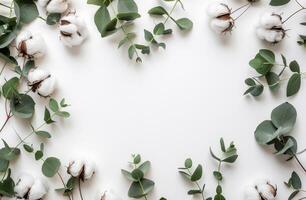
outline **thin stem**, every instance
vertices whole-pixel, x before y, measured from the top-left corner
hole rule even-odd
[[[61,181],[64,187],[65,189],[66,187],[66,185],[63,179],[63,178],[59,172],[57,172],[57,174]],[[69,200],[73,200],[72,199],[70,195],[69,193],[68,196]]]
[[[200,186],[197,180],[195,183],[200,191],[201,191],[201,195],[203,200],[205,200],[203,192],[204,192]],[[190,176],[192,175],[192,174],[189,168],[187,169]]]
[[[306,9],[305,7],[303,7],[293,13],[288,17],[286,18],[288,19],[286,19],[282,22],[283,24],[287,22],[288,20],[301,11]]]
[[[6,62],[1,69],[0,73],[0,77],[1,76],[7,64]]]
[[[44,21],[46,21],[46,19],[40,16],[38,18]]]
[[[148,200],[147,197],[147,196],[144,191],[143,185],[142,185],[141,181],[138,181],[140,185],[142,191],[144,195],[144,199],[147,200]]]
[[[218,168],[218,172],[221,173],[221,167],[222,161],[219,161]],[[220,185],[220,180],[218,180],[218,185]]]
[[[298,0],[295,0],[296,3],[302,8],[303,8],[305,7],[301,4],[300,4]]]
[[[284,66],[282,70],[281,71],[278,76],[281,76],[285,70],[287,66]]]
[[[79,177],[78,183],[78,187],[81,200],[84,200],[82,193],[81,186],[81,180]]]
[[[8,115],[6,118],[5,122],[3,124],[0,129],[0,133],[1,133],[7,124],[9,120],[13,115]]]
[[[251,4],[249,3],[246,4],[238,8],[231,12],[231,14],[232,14],[247,6]]]
[[[172,16],[171,15],[176,7],[179,1],[180,0],[176,0],[172,8],[167,16],[167,17],[164,22],[164,24],[170,19],[168,18],[174,19],[170,17]]]
[[[249,4],[246,4],[245,6],[249,5],[248,6],[239,16],[237,16],[234,20],[234,21],[238,20],[251,6],[250,2]],[[243,7],[244,7],[244,6],[243,5]]]
[[[303,169],[304,173],[306,173],[306,169],[303,165],[299,159],[296,155],[295,153],[294,156],[294,157],[297,162],[301,167]]]

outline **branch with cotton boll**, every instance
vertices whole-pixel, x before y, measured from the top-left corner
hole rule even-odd
[[[235,25],[236,20],[238,20],[251,6],[254,2],[257,2],[257,0],[248,0],[248,3],[234,10],[231,9],[227,4],[223,3],[216,2],[211,4],[210,5],[207,10],[207,13],[210,18],[210,26],[213,31],[219,34],[225,34],[229,32],[231,32]],[[235,13],[236,13],[243,9],[244,8],[245,8],[238,16],[234,17]]]

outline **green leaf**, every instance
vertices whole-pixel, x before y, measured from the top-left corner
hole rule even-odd
[[[200,180],[202,176],[202,165],[199,164],[191,176],[190,180],[194,182]]]
[[[48,124],[54,123],[56,121],[53,121],[49,110],[48,111],[47,107],[45,107],[44,117],[44,121]]]
[[[63,98],[60,103],[60,106],[63,107],[63,108],[68,106],[69,105],[65,103],[65,98]]]
[[[140,181],[144,176],[144,173],[139,169],[134,169],[131,174],[134,180],[135,179],[136,181]]]
[[[296,62],[298,61],[293,60],[295,61],[290,62],[289,67],[292,72],[300,73],[300,67],[298,63]]]
[[[234,154],[236,155],[233,155],[229,156],[222,160],[222,162],[231,163],[233,163],[237,160],[238,156],[239,155]]]
[[[60,160],[54,157],[50,157],[48,158],[47,158],[44,162],[42,166],[42,170],[43,174],[47,177],[53,177],[58,171],[61,165],[61,164]]]
[[[255,131],[255,137],[256,141],[260,144],[266,144],[276,138],[277,136],[276,132],[277,128],[273,125],[272,121],[268,120],[266,120],[264,121],[258,125]]]
[[[191,169],[193,162],[192,164],[192,160],[193,159],[189,158],[185,160],[184,166],[189,169],[190,167]]]
[[[7,168],[8,170],[9,165],[9,161],[4,159],[0,159],[0,172],[6,172]]]
[[[144,30],[145,39],[146,41],[151,43],[152,41],[153,39],[154,41],[154,37],[152,33],[145,29]]]
[[[276,155],[280,155],[285,153],[286,152],[295,145],[294,144],[294,143],[292,139],[291,139],[287,140],[287,141],[281,150],[276,153]]]
[[[146,195],[153,190],[154,186],[154,182],[148,179],[143,179],[139,182],[133,182],[130,187],[128,192],[128,196],[132,198],[140,198]]]
[[[14,0],[14,8],[16,13],[19,13],[20,16],[18,16],[20,21],[20,23],[28,24],[29,23],[36,19],[39,15],[38,9],[37,9],[36,5],[33,0]]]
[[[3,143],[4,143],[5,147],[1,148],[0,151],[0,159],[1,159],[9,161],[15,160],[19,157],[20,153],[20,149],[17,148],[13,148],[9,147],[7,143],[2,139]]]
[[[8,174],[6,178],[2,181],[0,183],[0,194],[1,196],[12,197],[15,195],[15,191],[14,190],[15,184],[12,178],[11,177],[11,171],[12,170],[8,169]]]
[[[193,26],[193,22],[189,19],[187,18],[182,18],[177,20],[176,19],[176,23],[181,30],[191,30]]]
[[[57,112],[59,110],[59,106],[57,102],[57,101],[52,98],[51,98],[49,102],[49,106],[50,108],[53,112]]]
[[[132,181],[136,181],[132,176],[132,174],[131,173],[127,171],[122,169],[121,171],[124,176],[129,180]]]
[[[106,7],[114,0],[88,0],[87,3],[88,4],[90,4],[100,6],[106,6]]]
[[[166,8],[165,10],[162,6],[159,6],[152,8],[147,12],[151,15],[165,15],[163,14],[169,15],[167,11],[166,12]]]
[[[35,109],[35,103],[31,96],[30,96],[26,94],[20,94],[18,95],[13,97],[13,98],[10,102],[10,106],[11,110],[14,115],[14,116],[25,119],[31,118],[33,116]]]
[[[292,187],[296,190],[300,190],[302,188],[302,184],[301,180],[299,176],[296,172],[292,172],[291,177],[291,181]]]
[[[43,156],[43,152],[40,150],[39,150],[35,152],[35,160],[37,160],[37,161],[41,159]]]
[[[288,200],[291,200],[301,191],[297,190],[293,192],[292,192],[289,197]]]
[[[145,162],[141,164],[141,165],[137,168],[143,172],[143,174],[146,174],[149,170],[151,165],[150,161],[145,161]]]
[[[262,93],[264,89],[263,85],[255,85],[257,86],[252,86],[245,91],[244,94],[245,95],[250,93],[252,96],[256,97],[262,94]]]
[[[119,42],[118,48],[119,48],[123,45],[132,40],[136,37],[136,34],[134,33],[127,33],[125,37]]]
[[[279,88],[279,84],[280,80],[278,75],[276,73],[272,72],[268,72],[265,77],[266,77],[266,79],[270,89],[273,90]]]
[[[4,97],[8,99],[11,99],[17,92],[17,88],[19,84],[19,79],[16,77],[14,77],[9,80],[5,82],[5,83],[2,87],[2,92]]]
[[[45,138],[51,138],[51,134],[49,132],[45,131],[36,131],[35,134],[40,137]]]
[[[281,6],[286,4],[290,2],[290,0],[271,0],[270,3],[271,6]]]
[[[284,134],[290,132],[293,128],[295,124],[297,115],[296,109],[290,104],[290,103],[286,102],[273,109],[273,110],[271,114],[271,119],[274,126],[279,129],[282,130],[282,134]]]
[[[130,59],[133,59],[133,57],[136,51],[136,49],[134,45],[131,45],[128,50],[128,55]]]
[[[34,68],[35,66],[35,61],[34,60],[30,60],[28,61],[27,61],[25,65],[22,69],[22,76],[27,77],[30,70]]]
[[[190,195],[200,194],[203,192],[200,190],[189,190],[187,194]]]
[[[108,7],[103,6],[102,7],[98,9],[95,15],[94,19],[96,26],[97,27],[99,32],[100,32],[102,37],[105,37],[110,35],[116,32],[117,19],[116,18],[112,20],[111,20],[109,12],[107,8]]]
[[[287,97],[293,96],[294,95],[299,91],[301,84],[301,75],[297,73],[294,73],[290,78],[287,85]]]
[[[58,111],[60,112],[56,112],[55,114],[60,117],[67,118],[71,117],[70,116],[70,113],[69,113],[65,111]]]
[[[249,86],[255,86],[256,84],[256,83],[252,78],[248,78],[245,80],[245,84]]]
[[[260,52],[259,53],[268,63],[273,64],[275,63],[275,54],[271,51],[267,49],[262,49],[258,51]]]
[[[118,0],[118,13],[117,15],[118,19],[123,20],[124,20],[128,21],[133,20],[140,17],[140,15],[138,13],[138,9],[137,4],[133,1],[135,0]]]
[[[222,188],[219,184],[216,188],[216,193],[218,194],[222,194]]]
[[[221,181],[223,178],[221,173],[217,171],[214,171],[213,174],[215,178],[219,181]]]
[[[34,148],[26,144],[23,145],[23,146],[26,151],[30,153],[31,153],[35,150],[32,149]]]
[[[220,145],[222,152],[226,152],[225,144],[223,138],[221,138],[220,141]]]
[[[49,25],[54,25],[58,23],[60,21],[61,17],[61,13],[51,13],[47,16],[46,23]]]
[[[141,156],[138,154],[134,157],[133,162],[135,164],[139,164],[141,161]]]

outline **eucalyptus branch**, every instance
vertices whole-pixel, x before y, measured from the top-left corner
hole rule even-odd
[[[284,24],[285,23],[291,18],[300,12],[306,9],[298,0],[295,0],[295,2],[300,6],[300,10],[299,8],[298,10],[294,12],[290,15],[284,20],[283,21],[282,23]]]

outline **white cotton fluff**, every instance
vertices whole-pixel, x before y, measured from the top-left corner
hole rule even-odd
[[[245,200],[263,200],[261,199],[270,200],[275,200],[275,198],[277,194],[277,187],[269,182],[271,181],[264,179],[262,179],[255,182],[255,183],[245,188]]]
[[[32,71],[31,69],[28,75],[28,85],[31,86],[33,91],[38,93],[40,96],[47,97],[51,95],[54,92],[55,88],[56,81],[54,77],[48,72],[44,70],[40,69],[33,69]]]
[[[31,200],[38,200],[42,198],[48,191],[48,189],[43,182],[39,179],[35,179],[34,183],[31,188],[29,192],[29,194],[28,199]]]
[[[95,172],[95,165],[93,162],[85,160],[75,160],[71,162],[70,163],[68,167],[68,171],[67,169],[68,174],[69,174],[74,177],[80,178],[83,180],[87,180],[91,179]]]
[[[21,56],[37,58],[42,57],[44,54],[45,56],[46,48],[46,44],[42,36],[38,34],[33,34],[29,31],[24,31],[20,33],[16,39],[16,44],[18,51]]]
[[[259,24],[256,29],[256,35],[257,35],[259,39],[264,40],[271,43],[277,43],[281,41],[285,36],[285,31],[282,26],[282,20],[281,16],[273,13],[264,13],[266,14],[262,15],[259,21]]]
[[[42,7],[44,7],[48,13],[62,13],[66,12],[69,7],[69,3],[68,0],[38,0],[38,4]]]
[[[208,7],[207,12],[211,19],[210,22],[210,26],[212,30],[219,34],[229,32],[231,31],[234,25],[234,21],[232,17],[231,16],[231,11],[229,7],[225,4],[221,3],[213,3]]]
[[[21,175],[18,179],[17,183],[14,189],[16,193],[17,197],[22,198],[28,193],[34,183],[34,178],[31,176],[27,174],[22,174],[24,175]]]
[[[60,38],[64,45],[68,46],[69,47],[80,46],[87,37],[87,28],[85,23],[82,18],[81,18],[73,13],[69,13],[69,14],[61,19],[59,24]]]
[[[212,18],[214,18],[224,15],[230,14],[230,10],[228,6],[226,4],[220,3],[213,3],[208,7],[207,11],[208,15]]]
[[[106,190],[103,194],[101,198],[101,200],[122,200],[122,198],[117,195],[112,189],[108,189],[110,190]]]

